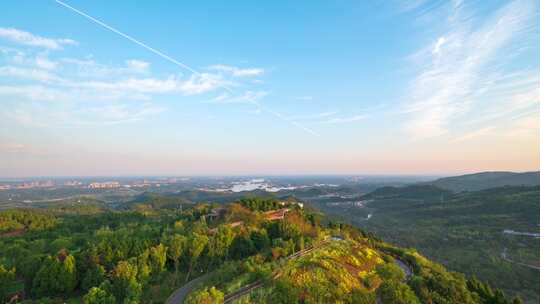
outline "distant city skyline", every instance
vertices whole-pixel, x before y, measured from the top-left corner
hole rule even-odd
[[[157,1],[149,2],[61,0],[39,1],[24,0],[4,2],[0,15],[0,177],[74,176],[330,175],[396,174],[401,175],[448,175],[486,171],[540,171],[540,3],[534,0],[454,1],[323,1],[297,2],[205,1],[189,2]]]

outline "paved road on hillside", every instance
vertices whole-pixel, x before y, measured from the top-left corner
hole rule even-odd
[[[206,280],[210,277],[211,273],[209,273],[188,282],[180,288],[175,291],[166,301],[165,303],[168,304],[182,304],[189,293],[196,288]]]

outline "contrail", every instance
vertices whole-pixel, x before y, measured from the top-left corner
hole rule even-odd
[[[60,0],[53,0],[58,4],[74,12],[99,25],[117,34],[142,47],[168,61],[182,68],[187,70],[196,75],[201,76],[200,72],[186,64],[181,62],[146,44],[134,38],[91,16],[80,10],[75,8]],[[262,110],[309,133],[315,136],[319,136],[319,134],[307,127],[293,120],[289,119],[283,115],[275,111],[263,107],[257,102],[254,103]],[[234,94],[234,90],[220,83],[219,86],[228,92]]]

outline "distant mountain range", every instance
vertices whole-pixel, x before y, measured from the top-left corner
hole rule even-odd
[[[440,188],[456,192],[467,191],[475,191],[504,186],[533,186],[540,185],[540,171],[519,173],[499,171],[500,172],[484,172],[451,177],[440,178],[432,182],[427,183]]]

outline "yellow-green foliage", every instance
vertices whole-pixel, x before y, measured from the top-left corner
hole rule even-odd
[[[290,282],[297,289],[302,291],[305,298],[312,302],[338,302],[349,294],[354,290],[372,291],[377,288],[380,283],[377,278],[373,278],[366,284],[365,278],[370,275],[378,264],[384,263],[378,252],[356,242],[349,240],[344,241],[334,241],[324,246],[305,256],[293,261],[289,261],[282,269],[280,279]]]

